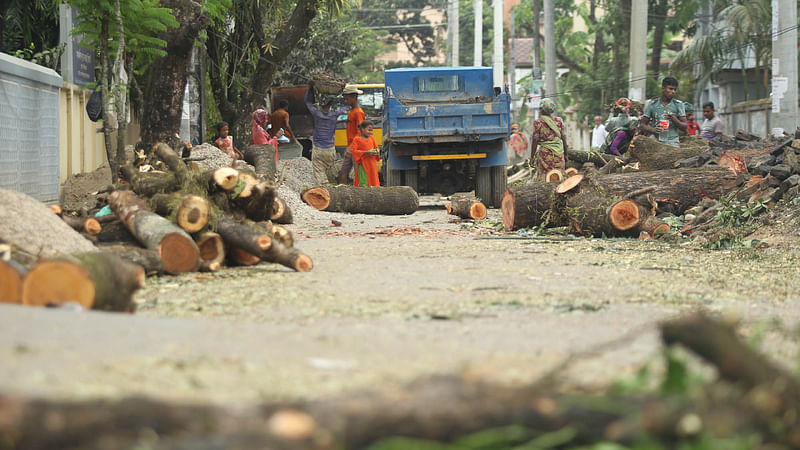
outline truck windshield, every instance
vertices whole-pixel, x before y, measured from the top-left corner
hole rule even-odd
[[[366,116],[369,117],[381,116],[383,111],[383,87],[374,87],[368,88],[361,88],[363,92],[358,98],[360,105],[365,112]]]
[[[460,90],[459,85],[459,78],[456,74],[451,76],[439,76],[421,77],[417,78],[418,86],[418,91],[422,93],[441,92],[456,92]]]

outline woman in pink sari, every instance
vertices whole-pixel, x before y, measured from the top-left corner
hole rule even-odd
[[[541,100],[540,105],[541,117],[534,122],[531,140],[531,152],[530,167],[535,168],[535,178],[543,180],[548,172],[555,170],[563,171],[567,168],[565,156],[567,149],[564,124],[559,117],[554,117],[555,105],[552,100],[546,98]]]
[[[252,113],[252,144],[257,145],[272,145],[275,153],[275,161],[279,161],[278,146],[278,138],[283,135],[283,130],[278,130],[274,136],[270,136],[267,132],[265,128],[270,119],[269,114],[263,109],[258,109]]]

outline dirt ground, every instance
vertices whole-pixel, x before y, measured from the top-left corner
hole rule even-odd
[[[308,399],[403,383],[430,374],[464,373],[503,383],[517,384],[532,382],[570,359],[559,378],[568,386],[601,387],[659,357],[659,344],[654,324],[660,320],[700,308],[739,316],[752,336],[769,323],[762,346],[773,358],[789,363],[796,361],[797,340],[791,331],[800,319],[799,247],[794,242],[798,234],[788,218],[762,231],[762,239],[776,244],[759,249],[707,250],[686,242],[586,239],[493,233],[500,211],[491,209],[489,220],[477,226],[456,221],[434,205],[409,216],[339,216],[341,228],[321,223],[291,225],[299,247],[314,259],[314,271],[297,274],[275,264],[231,269],[216,273],[153,278],[137,296],[140,307],[136,315],[0,306],[0,376],[6,393],[73,399],[142,395],[182,401],[219,403],[231,406],[286,399]]]

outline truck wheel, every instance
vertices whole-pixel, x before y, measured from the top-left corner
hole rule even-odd
[[[495,166],[491,168],[492,190],[493,206],[497,208],[501,207],[503,195],[507,189],[507,171],[505,166]]]
[[[385,163],[385,182],[386,186],[403,186],[403,170],[393,170],[389,164],[388,157]]]
[[[414,189],[415,192],[419,192],[418,184],[418,169],[408,169],[403,171],[404,173],[405,181],[404,185],[408,186]]]
[[[478,198],[488,207],[493,207],[492,201],[493,201],[492,193],[491,172],[492,167],[478,167],[475,193]]]
[[[507,188],[507,181],[506,168],[503,166],[494,166],[492,167],[479,167],[478,170],[476,184],[476,196],[480,198],[487,207],[500,208],[502,197]]]

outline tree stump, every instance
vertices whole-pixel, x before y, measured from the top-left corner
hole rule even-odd
[[[467,219],[479,220],[484,219],[487,215],[487,210],[485,206],[480,200],[469,194],[465,195],[454,194],[451,198],[451,202],[446,207],[448,214],[456,215],[456,216]]]

